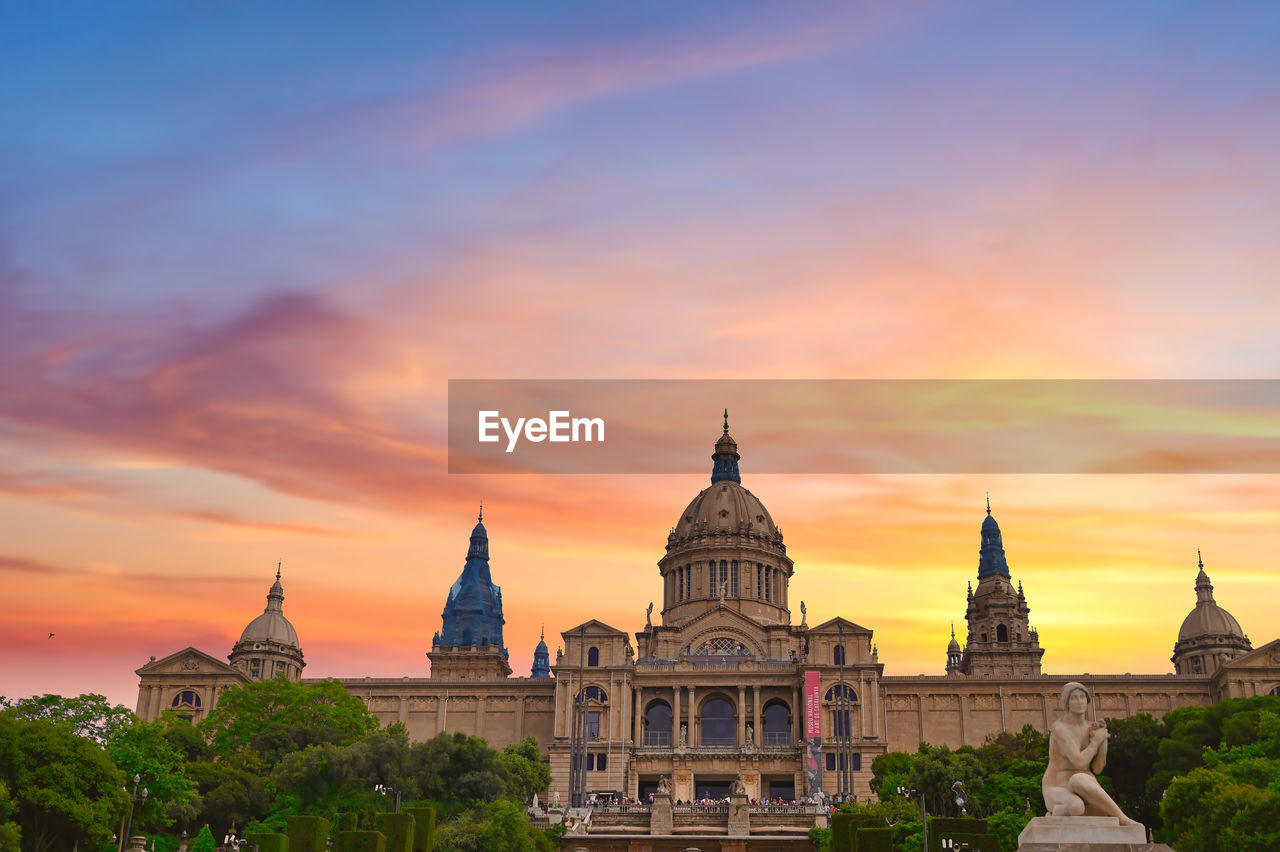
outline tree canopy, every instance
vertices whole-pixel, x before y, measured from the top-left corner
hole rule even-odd
[[[269,771],[288,753],[316,744],[344,744],[354,741],[378,728],[378,721],[362,700],[352,695],[337,679],[311,683],[293,682],[282,675],[272,679],[250,683],[228,690],[220,696],[217,706],[198,726],[209,742],[213,753],[222,762],[252,771]]]

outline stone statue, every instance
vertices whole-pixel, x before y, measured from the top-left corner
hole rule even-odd
[[[1121,810],[1101,786],[1095,776],[1105,768],[1108,733],[1104,723],[1087,721],[1085,716],[1091,697],[1086,687],[1077,682],[1069,682],[1062,688],[1060,701],[1065,713],[1051,728],[1049,743],[1049,764],[1041,784],[1046,807],[1050,816],[1109,816],[1117,818],[1121,826],[1135,824]]]
[[[560,808],[560,798],[559,793],[557,788],[553,792],[553,808]]]
[[[746,725],[745,743],[748,747],[754,745],[754,727],[752,723],[748,722]]]
[[[658,794],[665,794],[669,796],[672,790],[672,786],[670,776],[664,775],[660,777],[657,790]]]
[[[746,788],[742,773],[739,771],[737,775],[731,783],[730,788],[730,797],[745,797],[747,794]]]
[[[650,632],[652,628],[651,616],[654,606],[653,602],[650,602],[646,611],[646,632]]]
[[[720,585],[719,603],[722,607],[724,604],[728,589],[728,585],[727,581],[723,581]]]
[[[681,723],[679,727],[679,738],[678,742],[681,749],[687,746],[687,739],[688,731],[686,723]]]
[[[805,602],[802,600],[800,604],[800,610],[802,615],[802,619],[800,627],[803,629],[807,629],[807,610]]]

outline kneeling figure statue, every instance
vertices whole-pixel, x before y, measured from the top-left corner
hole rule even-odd
[[[1133,823],[1100,785],[1096,777],[1105,768],[1109,733],[1104,722],[1087,722],[1085,716],[1090,700],[1088,689],[1078,682],[1070,682],[1063,687],[1061,695],[1064,714],[1051,728],[1049,742],[1049,763],[1041,784],[1046,807],[1050,816],[1115,816],[1123,826]]]

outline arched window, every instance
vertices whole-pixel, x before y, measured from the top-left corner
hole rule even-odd
[[[858,700],[855,690],[847,684],[836,684],[827,691],[825,700],[829,702],[839,699],[843,699],[855,704]]]
[[[727,699],[716,697],[708,700],[702,707],[700,743],[705,746],[734,746],[736,742],[734,706]]]
[[[843,645],[836,645],[833,650],[833,664],[838,666],[845,665],[845,650]]]
[[[462,646],[471,646],[473,643],[473,632],[471,628],[465,628],[462,633]]]
[[[1280,696],[1280,684],[1271,690],[1268,694],[1274,696]]]
[[[198,710],[202,705],[200,696],[194,691],[187,690],[182,692],[175,696],[171,704],[171,709],[177,709],[187,707]]]
[[[644,728],[643,739],[644,745],[663,746],[670,746],[672,742],[672,711],[670,705],[661,699],[649,703],[644,715]]]
[[[192,722],[201,709],[201,699],[198,693],[190,690],[185,690],[176,695],[171,704],[171,708],[183,721]]]
[[[606,692],[598,686],[587,686],[584,692],[585,698],[590,701],[596,701],[600,703],[608,703],[608,698]]]
[[[587,656],[587,666],[592,667],[599,667],[599,649],[593,646],[588,649]]]
[[[1009,642],[1009,637],[1008,628],[1003,624],[999,624],[997,627],[997,642]]]
[[[792,721],[790,709],[785,702],[776,699],[766,703],[763,708],[762,715],[763,739],[762,744],[766,746],[784,746],[791,745],[792,739],[791,727]]]

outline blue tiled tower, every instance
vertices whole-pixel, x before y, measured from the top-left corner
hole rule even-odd
[[[428,655],[432,662],[432,677],[453,674],[464,677],[505,676],[510,674],[503,634],[504,619],[502,609],[501,589],[492,581],[489,563],[489,543],[481,509],[478,521],[472,531],[466,561],[460,576],[451,587],[442,614],[442,629],[433,636],[433,651]]]
[[[535,649],[531,671],[531,677],[536,678],[548,678],[551,676],[550,669],[548,647],[545,642],[545,628],[540,636],[540,640]]]

